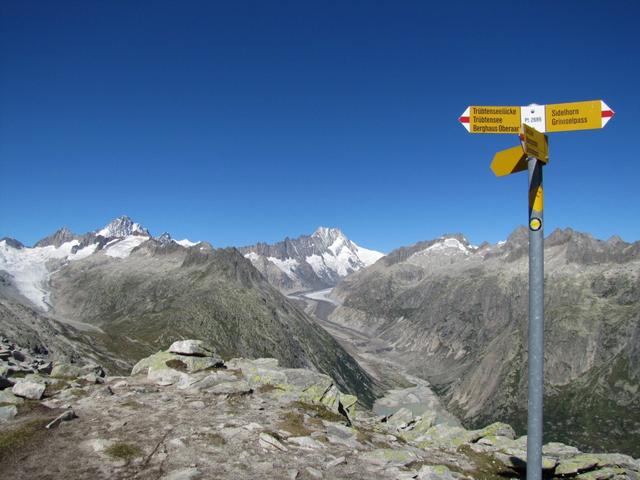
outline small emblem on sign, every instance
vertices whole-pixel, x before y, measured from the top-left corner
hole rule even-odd
[[[539,231],[542,226],[542,222],[539,218],[535,217],[534,217],[530,219],[530,223],[529,223],[531,231]]]

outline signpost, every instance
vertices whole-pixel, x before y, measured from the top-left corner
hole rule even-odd
[[[520,125],[528,125],[543,133],[603,128],[616,113],[602,100],[544,105],[514,106],[469,106],[459,118],[460,123],[471,133],[516,134],[520,133]]]
[[[494,157],[490,167],[496,176],[503,176],[522,171],[528,170],[529,279],[528,375],[527,470],[527,480],[542,480],[543,403],[544,319],[544,237],[542,168],[548,163],[549,156],[547,132],[557,132],[603,128],[615,113],[601,100],[582,102],[544,105],[531,105],[523,107],[468,107],[459,120],[470,133],[520,134],[521,145],[500,151]],[[514,132],[516,122],[518,126]]]

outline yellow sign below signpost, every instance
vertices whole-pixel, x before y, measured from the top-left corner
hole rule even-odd
[[[527,170],[527,157],[521,146],[516,146],[496,153],[491,164],[491,169],[497,177],[504,176],[525,170]]]
[[[556,104],[550,104],[545,106],[546,127],[546,132],[572,131],[577,130],[598,129],[603,127],[603,115],[604,111],[601,100]]]
[[[523,150],[528,156],[536,158],[546,164],[548,161],[549,156],[548,149],[548,137],[535,129],[523,123],[521,137]]]
[[[459,120],[471,133],[504,134],[515,134],[519,133],[521,122],[521,111],[519,106],[470,106],[465,111]]]

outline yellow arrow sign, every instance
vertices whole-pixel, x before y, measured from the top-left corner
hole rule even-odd
[[[527,170],[527,156],[520,145],[496,153],[491,164],[491,169],[497,177],[504,176],[525,170]]]
[[[526,154],[531,157],[534,157],[546,164],[548,161],[548,137],[535,129],[523,123],[523,132],[521,137],[522,141],[522,146]]]
[[[521,111],[519,106],[469,106],[459,119],[463,126],[471,133],[504,134],[518,134],[520,129],[521,121]]]
[[[545,106],[546,127],[546,132],[554,132],[593,129],[599,129],[604,127],[609,120],[613,117],[614,113],[602,100],[589,101],[555,104],[550,104]]]

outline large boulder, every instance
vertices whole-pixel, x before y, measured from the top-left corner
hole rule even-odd
[[[51,371],[50,376],[56,378],[76,378],[82,375],[82,371],[80,366],[63,363],[58,363],[56,362],[53,366]]]
[[[18,380],[12,389],[13,394],[17,396],[33,400],[40,400],[44,393],[46,386],[44,383],[41,383],[30,380]]]
[[[204,357],[180,355],[166,351],[162,351],[141,360],[133,367],[131,374],[134,375],[141,373],[153,374],[156,371],[169,369],[178,372],[193,373],[211,368],[220,367],[224,365],[222,359],[217,356]]]
[[[216,353],[212,346],[209,345],[200,340],[181,340],[173,343],[169,348],[169,352],[181,355],[204,357],[211,357],[216,356]]]

